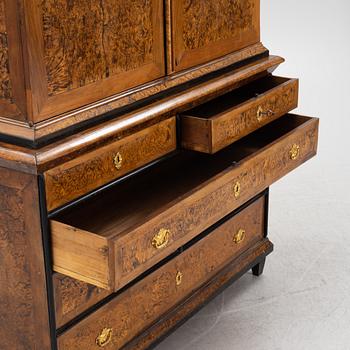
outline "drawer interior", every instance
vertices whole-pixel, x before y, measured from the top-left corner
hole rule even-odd
[[[93,196],[56,216],[54,220],[70,226],[76,227],[82,230],[92,232],[106,238],[113,238],[147,221],[150,216],[162,211],[167,207],[178,201],[194,189],[228,168],[236,166],[239,162],[272,143],[311,119],[311,118],[294,115],[286,115],[251,134],[221,151],[214,156],[190,151],[182,151],[173,157],[98,194]]]
[[[284,84],[293,80],[293,79],[269,75],[232,91],[215,99],[198,106],[184,113],[186,115],[206,119],[210,119],[223,113],[227,113],[232,109],[238,108],[242,104],[252,99],[254,99],[267,92]]]

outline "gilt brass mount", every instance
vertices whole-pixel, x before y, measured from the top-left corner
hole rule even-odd
[[[290,149],[289,156],[290,154],[290,159],[295,160],[299,157],[300,151],[300,146],[296,144],[293,144],[292,148]]]
[[[233,238],[233,242],[236,244],[238,244],[244,241],[246,235],[246,231],[243,229],[239,229],[236,234],[235,234]]]
[[[104,347],[109,344],[112,339],[112,328],[104,328],[96,339],[96,344],[100,347]]]
[[[158,233],[153,237],[152,242],[153,247],[157,249],[161,249],[167,246],[170,236],[170,231],[167,229],[161,228]]]
[[[114,157],[113,159],[114,165],[117,170],[120,170],[122,168],[123,158],[120,152],[118,152]]]

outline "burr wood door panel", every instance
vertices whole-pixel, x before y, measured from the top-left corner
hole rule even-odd
[[[26,23],[30,81],[32,89],[33,109],[34,121],[39,121],[92,103],[131,88],[156,79],[165,74],[164,55],[163,0],[157,0],[49,0],[26,0],[25,5]]]
[[[201,64],[257,43],[260,41],[260,19],[259,15],[260,7],[260,0],[172,0],[169,7],[171,11],[168,31],[170,35],[168,35],[171,59],[173,71],[178,71]]]
[[[272,76],[268,76],[248,84],[242,87],[217,98],[186,112],[182,113],[181,118],[181,139],[183,148],[213,154],[224,148],[257,129],[284,115],[298,106],[298,80]]]

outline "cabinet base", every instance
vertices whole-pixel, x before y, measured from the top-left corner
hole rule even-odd
[[[222,291],[239,278],[251,269],[254,275],[258,276],[262,274],[265,262],[266,256],[270,254],[273,250],[273,244],[266,238],[247,251],[228,265],[222,270],[212,279],[204,285],[188,298],[160,319],[151,327],[125,346],[122,350],[143,350],[153,348],[185,322]]]

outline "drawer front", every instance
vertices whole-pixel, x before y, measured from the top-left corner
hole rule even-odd
[[[297,107],[298,103],[298,79],[287,79],[276,77],[272,77],[277,80],[283,80],[278,86],[262,94],[255,98],[252,98],[234,108],[225,111],[220,113],[220,108],[218,108],[218,113],[210,118],[189,115],[185,113],[181,118],[181,142],[183,148],[213,154],[252,132],[287,113]],[[221,103],[213,99],[212,104]],[[230,94],[226,99],[230,99]],[[221,99],[226,98],[223,95]],[[238,89],[237,94],[240,94]]]
[[[244,209],[199,241],[169,262],[118,296],[113,300],[77,325],[59,337],[59,350],[97,349],[100,345],[108,349],[119,349],[143,330],[148,327],[197,288],[210,279],[221,269],[241,253],[264,237],[264,229],[265,197],[261,197],[252,204]]]
[[[47,204],[48,210],[52,210],[91,191],[140,167],[176,149],[176,124],[175,117],[168,119],[115,142],[56,167],[45,172],[45,181]]]

